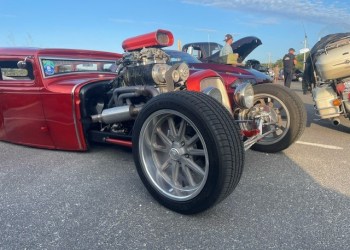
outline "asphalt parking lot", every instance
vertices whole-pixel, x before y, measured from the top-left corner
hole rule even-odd
[[[350,241],[350,122],[342,119],[343,125],[334,128],[329,122],[314,120],[311,96],[303,96],[298,82],[293,82],[292,87],[302,98],[308,113],[308,121],[306,130],[298,142],[283,152],[275,154],[258,153],[250,150],[246,152],[246,161],[243,176],[238,186],[227,199],[212,209],[194,216],[186,216],[175,213],[166,209],[153,200],[141,183],[135,169],[131,152],[125,148],[95,145],[90,152],[85,153],[43,150],[0,142],[0,249],[349,249]]]

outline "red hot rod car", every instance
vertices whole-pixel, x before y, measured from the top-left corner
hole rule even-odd
[[[252,146],[258,150],[273,152],[285,149],[300,136],[304,127],[305,113],[301,103],[293,93],[282,88],[264,95],[261,89],[255,97],[252,86],[248,83],[237,81],[234,87],[233,101],[228,98],[223,78],[217,73],[211,70],[190,71],[185,63],[169,63],[169,56],[160,48],[173,45],[173,35],[165,29],[125,40],[123,44],[124,54],[82,50],[56,49],[34,49],[0,48],[0,140],[42,148],[83,151],[88,149],[91,142],[101,142],[132,147],[136,168],[141,179],[152,196],[166,207],[178,212],[188,214],[200,212],[219,202],[229,195],[238,183],[243,169],[244,150]]]

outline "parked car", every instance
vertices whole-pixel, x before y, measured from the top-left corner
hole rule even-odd
[[[267,75],[270,75],[268,67],[261,65],[260,61],[259,61],[255,59],[249,59],[251,60],[247,60],[245,64],[246,67],[249,67],[259,71]]]
[[[153,197],[166,207],[180,213],[191,214],[206,210],[226,198],[234,189],[239,181],[243,170],[244,156],[244,149],[252,148],[267,152],[275,152],[285,149],[301,135],[305,126],[305,111],[301,101],[294,93],[285,88],[274,87],[272,92],[268,84],[259,86],[255,95],[250,82],[235,82],[233,100],[229,100],[223,78],[214,70],[197,70],[191,71],[186,63],[170,63],[169,57],[161,47],[172,46],[174,39],[172,33],[165,30],[158,30],[154,32],[126,39],[121,46],[126,52],[122,54],[85,50],[17,48],[0,48],[0,140],[42,148],[83,151],[88,150],[91,143],[97,142],[132,147],[136,169],[143,183]]]
[[[293,81],[297,81],[302,82],[303,76],[303,72],[301,70],[297,69],[295,69],[293,73],[292,80]],[[284,80],[284,73],[282,68],[280,71],[279,77],[278,79],[280,80]]]
[[[256,79],[258,84],[263,83],[272,83],[273,81],[272,77],[267,73],[267,69],[263,68],[259,68],[262,72],[253,67],[249,64],[241,64],[254,49],[262,44],[261,40],[258,38],[253,36],[249,36],[238,40],[234,42],[231,46],[234,53],[238,54],[237,65],[229,65],[233,68],[239,68],[249,72],[254,75]],[[182,47],[182,51],[190,54],[194,56],[199,60],[210,65],[217,64],[224,64],[218,62],[219,55],[222,45],[214,42],[194,42],[186,44]]]
[[[191,55],[185,52],[173,50],[165,50],[170,56],[172,61],[179,61],[187,63],[193,69],[211,69],[227,77],[231,76],[233,78],[249,78],[252,84],[270,83],[272,82],[271,77],[254,69],[250,69],[242,67],[238,67],[229,65],[214,63],[203,62]],[[230,83],[234,82],[232,80]]]
[[[303,72],[301,70],[297,69],[294,70],[296,71],[294,71],[292,80],[295,81],[297,81],[302,82],[303,76]]]

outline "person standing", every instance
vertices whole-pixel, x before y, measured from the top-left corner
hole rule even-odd
[[[223,56],[230,54],[234,53],[233,52],[231,45],[233,42],[233,38],[231,34],[227,34],[225,37],[224,42],[225,40],[225,44],[224,46],[220,51],[219,55],[220,57]]]
[[[297,62],[294,54],[295,50],[293,48],[289,48],[289,53],[284,56],[283,58],[283,62],[284,80],[284,86],[290,88],[293,75],[293,71],[295,66]]]

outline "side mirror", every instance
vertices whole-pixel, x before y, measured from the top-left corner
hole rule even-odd
[[[25,69],[26,67],[26,62],[24,61],[18,61],[17,66],[19,69]]]
[[[25,57],[23,61],[18,61],[17,66],[19,69],[25,69],[27,65],[27,61],[33,57],[29,56],[26,56],[28,57]]]

